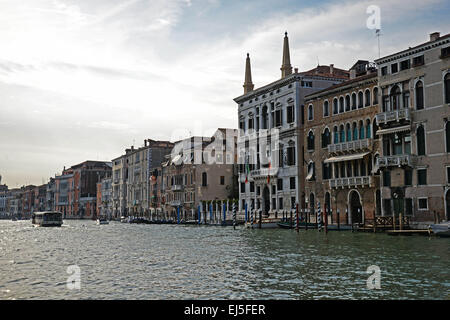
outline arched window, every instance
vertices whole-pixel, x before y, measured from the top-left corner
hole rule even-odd
[[[421,81],[418,81],[416,84],[415,88],[416,108],[418,110],[422,110],[424,107],[424,100],[423,89],[423,85]]]
[[[450,122],[448,121],[447,120],[445,127],[446,146],[446,152],[449,153],[450,151]]]
[[[344,124],[343,126],[341,123],[339,132],[340,136],[340,140],[341,144],[343,142],[345,142],[345,137]]]
[[[208,173],[204,172],[202,174],[202,186],[207,186],[207,174]]]
[[[322,148],[325,148],[331,143],[330,132],[328,128],[326,128],[324,132],[322,134]]]
[[[420,155],[425,155],[425,131],[423,126],[421,125],[420,124],[416,131],[417,143],[417,154]]]
[[[345,111],[350,111],[351,108],[350,95],[346,95],[345,100]]]
[[[307,149],[310,150],[314,150],[314,135],[312,131],[310,131],[308,135],[307,142]]]
[[[377,134],[378,128],[376,121],[376,119],[374,119],[373,122],[373,127],[372,125],[373,131],[372,129],[373,133],[373,138],[376,139],[378,138]]]
[[[313,120],[313,107],[314,106],[310,105],[308,107],[308,119],[309,121]]]
[[[376,86],[373,90],[373,103],[374,105],[378,104],[378,89]]]
[[[339,99],[339,111],[340,113],[344,112],[344,99],[345,98],[341,97]]]
[[[370,91],[368,88],[365,92],[365,106],[370,106],[371,99],[370,95]]]
[[[352,95],[352,110],[355,110],[357,107],[357,100],[356,95],[354,92]]]
[[[361,120],[359,123],[359,132],[360,130],[359,137],[360,139],[364,139],[365,135],[364,126],[364,122]]]
[[[444,78],[444,87],[445,99],[445,103],[450,104],[450,73],[447,73]]]
[[[325,101],[323,105],[323,116],[325,117],[329,116],[329,105],[328,101]]]
[[[369,119],[367,119],[366,124],[366,138],[369,139],[371,138],[371,124]]]
[[[336,125],[333,130],[334,141],[334,145],[335,144],[339,143],[339,138],[338,129]]]
[[[347,122],[346,129],[346,141],[351,141],[351,137],[352,133],[350,124],[348,123]]]
[[[358,93],[358,108],[362,108],[363,106],[363,93],[364,92],[360,91]]]
[[[338,102],[337,98],[334,98],[333,103],[333,114],[338,114]]]
[[[358,140],[358,130],[356,122],[354,122],[353,125],[353,140]]]
[[[396,110],[400,109],[400,90],[398,86],[396,84],[391,90],[390,97],[391,95],[391,102],[392,110]]]

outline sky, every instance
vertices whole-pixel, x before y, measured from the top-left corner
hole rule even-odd
[[[367,6],[376,5],[380,8],[381,26],[380,48],[382,57],[427,41],[431,32],[438,31],[444,34],[450,33],[450,2],[443,0],[323,1],[259,0],[0,0],[0,173],[2,181],[12,188],[28,184],[42,184],[65,168],[87,160],[110,161],[124,153],[125,148],[142,146],[146,138],[175,141],[192,135],[210,136],[218,128],[237,128],[237,106],[233,98],[242,95],[246,54],[250,53],[253,81],[256,88],[279,79],[284,31],[288,32],[292,65],[302,71],[321,65],[334,64],[337,68],[349,69],[357,59],[374,61],[379,56],[375,30],[367,28]]]

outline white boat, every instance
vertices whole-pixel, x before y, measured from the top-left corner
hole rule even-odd
[[[44,212],[36,212],[32,214],[32,224],[36,226],[49,227],[60,227],[63,223],[62,217],[62,213],[55,211],[46,211]]]
[[[450,221],[449,221],[438,224],[434,224],[430,225],[431,230],[432,228],[433,234],[435,234],[441,237],[450,237]]]
[[[109,221],[105,218],[98,218],[96,221],[97,225],[109,224]]]
[[[278,223],[282,222],[281,221],[281,219],[277,218],[263,218],[261,222],[261,229],[268,229],[279,228]],[[249,221],[245,223],[245,227],[247,228],[256,229],[260,229],[259,218],[252,223]]]

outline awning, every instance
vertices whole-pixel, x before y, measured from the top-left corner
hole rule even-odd
[[[349,155],[342,156],[332,157],[325,160],[324,163],[328,163],[344,161],[348,161],[352,160],[361,159],[368,154],[370,153],[368,152],[364,152],[366,153],[362,153]]]
[[[387,134],[397,132],[411,131],[411,126],[409,125],[404,125],[406,126],[394,127],[395,128],[381,129],[376,131],[376,134],[382,134],[380,135]]]

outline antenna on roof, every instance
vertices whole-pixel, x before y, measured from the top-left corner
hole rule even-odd
[[[382,57],[380,55],[380,36],[382,35],[381,33],[381,29],[378,29],[378,27],[375,31],[376,36],[378,40],[378,58]]]
[[[320,66],[318,55],[317,57],[316,55],[317,59],[317,66]]]

